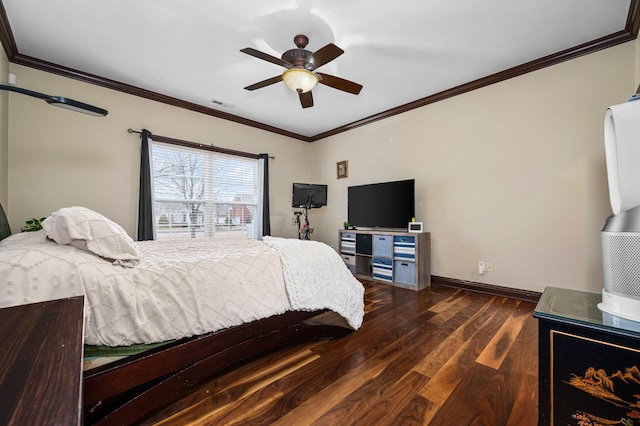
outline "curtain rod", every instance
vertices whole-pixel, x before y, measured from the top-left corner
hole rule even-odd
[[[254,154],[215,146],[212,144],[208,145],[200,143],[183,140],[152,134],[152,139],[159,142],[163,142],[182,146],[212,150],[223,153],[253,158],[258,158],[258,154]],[[143,132],[138,131],[128,128],[126,132],[131,133],[141,134]],[[267,156],[271,159],[275,159],[275,156]]]

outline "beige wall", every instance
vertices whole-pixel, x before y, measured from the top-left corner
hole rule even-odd
[[[44,216],[63,206],[82,205],[98,211],[122,225],[131,235],[135,235],[135,226],[139,162],[139,140],[136,135],[127,133],[127,128],[139,129],[146,128],[157,134],[255,153],[267,152],[277,158],[270,163],[272,228],[275,235],[294,237],[296,231],[291,225],[290,193],[292,180],[308,181],[310,177],[307,164],[300,160],[306,158],[308,144],[292,139],[196,113],[21,66],[11,64],[10,70],[17,75],[18,86],[50,94],[68,97],[107,109],[110,114],[104,118],[93,117],[50,106],[36,99],[13,93],[9,94],[9,166],[8,215],[13,231],[18,230],[27,218]]]
[[[640,87],[640,39],[636,39],[635,42],[635,49],[636,47],[635,54],[635,87],[637,91]]]
[[[337,245],[337,230],[347,217],[346,188],[351,185],[410,178],[416,178],[416,216],[432,234],[432,275],[538,291],[549,285],[598,291],[602,288],[599,230],[610,213],[603,142],[604,111],[608,105],[624,102],[635,89],[635,42],[619,46],[468,93],[311,144],[311,157],[323,166],[315,174],[315,182],[329,184],[329,206],[312,212],[317,237],[333,245]],[[349,160],[349,178],[336,180],[335,162]],[[480,259],[495,264],[495,273],[477,274],[477,264]]]
[[[7,193],[8,187],[7,183],[8,179],[8,93],[5,91],[0,91],[0,204],[6,205],[7,201]],[[9,63],[4,49],[0,49],[0,84],[6,84],[8,76]]]
[[[599,231],[609,211],[602,133],[603,114],[607,105],[623,102],[637,85],[636,43],[629,43],[424,107],[310,144],[12,64],[9,70],[17,75],[18,86],[72,98],[109,109],[108,118],[95,118],[51,107],[30,97],[9,95],[9,121],[8,214],[15,230],[29,217],[44,215],[62,206],[81,204],[104,213],[133,233],[135,228],[139,149],[138,139],[125,130],[146,128],[158,134],[258,153],[266,151],[277,157],[271,164],[271,206],[273,235],[293,237],[296,229],[291,225],[290,191],[292,181],[329,183],[329,206],[310,212],[315,238],[337,246],[337,231],[347,214],[346,187],[352,185],[415,177],[417,186],[417,216],[432,234],[432,272],[436,275],[538,291],[549,285],[598,291],[602,288]],[[336,180],[335,162],[349,159],[349,179]],[[495,273],[477,275],[477,260],[495,263]]]

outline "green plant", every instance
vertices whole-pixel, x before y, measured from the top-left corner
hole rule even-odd
[[[351,224],[347,221],[344,221],[343,223],[344,229],[348,229],[350,225]]]
[[[42,229],[42,221],[46,220],[43,218],[37,219],[35,218],[31,218],[25,222],[26,224],[21,228],[21,232],[32,232],[37,231]]]

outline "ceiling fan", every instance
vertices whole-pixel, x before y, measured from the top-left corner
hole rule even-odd
[[[244,48],[239,51],[260,59],[282,66],[287,69],[282,74],[259,82],[243,88],[251,91],[283,81],[289,88],[298,93],[302,107],[307,108],[313,106],[313,97],[311,91],[316,85],[320,83],[351,94],[358,95],[363,86],[345,79],[327,74],[313,71],[340,56],[344,51],[334,44],[330,43],[314,52],[304,49],[308,43],[308,39],[306,35],[299,34],[294,37],[294,42],[297,48],[289,50],[283,53],[281,59],[251,48]]]

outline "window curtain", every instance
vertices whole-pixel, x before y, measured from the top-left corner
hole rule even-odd
[[[3,209],[1,205],[0,206],[0,240],[1,240],[11,235],[11,232],[9,224]]]
[[[154,213],[153,186],[152,170],[151,166],[152,144],[152,135],[148,130],[143,129],[140,136],[142,141],[141,146],[140,180],[139,197],[138,214],[137,241],[155,240]]]
[[[261,200],[259,204],[262,209],[262,214],[260,215],[262,228],[262,236],[271,235],[270,224],[269,195],[269,183],[268,162],[269,158],[268,154],[259,154],[259,162],[262,176],[261,183],[262,187],[260,192]]]

